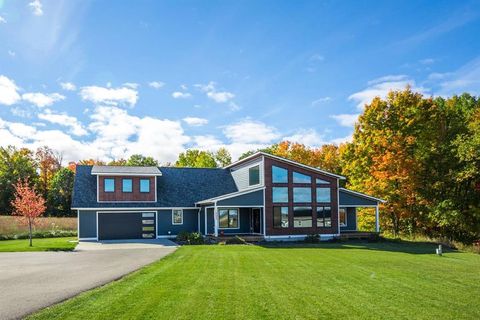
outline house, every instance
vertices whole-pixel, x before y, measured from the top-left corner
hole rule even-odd
[[[343,233],[357,230],[356,211],[357,207],[374,207],[376,211],[376,231],[379,232],[378,207],[382,200],[368,195],[339,187],[339,181],[344,177],[286,159],[261,152],[259,152],[223,168],[130,167],[126,166],[77,166],[74,186],[72,208],[78,212],[78,234],[80,240],[140,239],[175,237],[180,231],[197,232],[211,236],[242,234],[263,236],[267,240],[300,239],[309,234],[319,234],[322,239],[329,239]]]

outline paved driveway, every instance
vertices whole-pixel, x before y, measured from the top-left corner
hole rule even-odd
[[[149,240],[151,241],[127,242],[80,243],[74,252],[34,252],[0,253],[0,319],[15,319],[20,318],[35,311],[66,299],[86,290],[99,286],[117,279],[145,265],[162,258],[177,248],[170,240]]]

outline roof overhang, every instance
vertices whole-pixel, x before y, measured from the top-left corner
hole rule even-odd
[[[387,201],[382,199],[367,195],[366,194],[351,190],[344,188],[339,188],[340,192],[344,192],[364,198],[370,200],[382,203],[384,203]]]
[[[157,167],[124,166],[107,166],[93,165],[91,173],[92,175],[103,176],[119,175],[124,176],[161,176],[162,174],[159,168]]]
[[[234,167],[240,164],[248,161],[259,156],[262,156],[271,158],[291,164],[304,168],[332,177],[339,179],[345,180],[346,178],[343,176],[339,175],[314,167],[302,164],[298,162],[292,160],[277,156],[273,155],[260,151],[259,151],[243,159],[237,161],[229,165],[224,167],[226,169]]]
[[[261,187],[251,188],[223,195],[211,198],[196,202],[195,204],[197,205],[201,205],[215,203],[215,202],[227,199],[246,194],[258,191],[265,189],[264,185]]]

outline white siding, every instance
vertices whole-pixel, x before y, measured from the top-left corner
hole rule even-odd
[[[262,186],[264,185],[264,172],[263,157],[250,161],[237,167],[231,168],[231,173],[236,185],[239,190],[255,187]],[[249,168],[253,167],[259,165],[260,171],[259,169],[260,175],[260,182],[258,185],[250,186],[249,183]]]

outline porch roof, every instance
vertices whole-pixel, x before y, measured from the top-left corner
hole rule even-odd
[[[339,188],[339,206],[356,206],[360,207],[365,206],[378,206],[379,203],[384,203],[385,200],[378,198],[362,193],[344,188]]]

